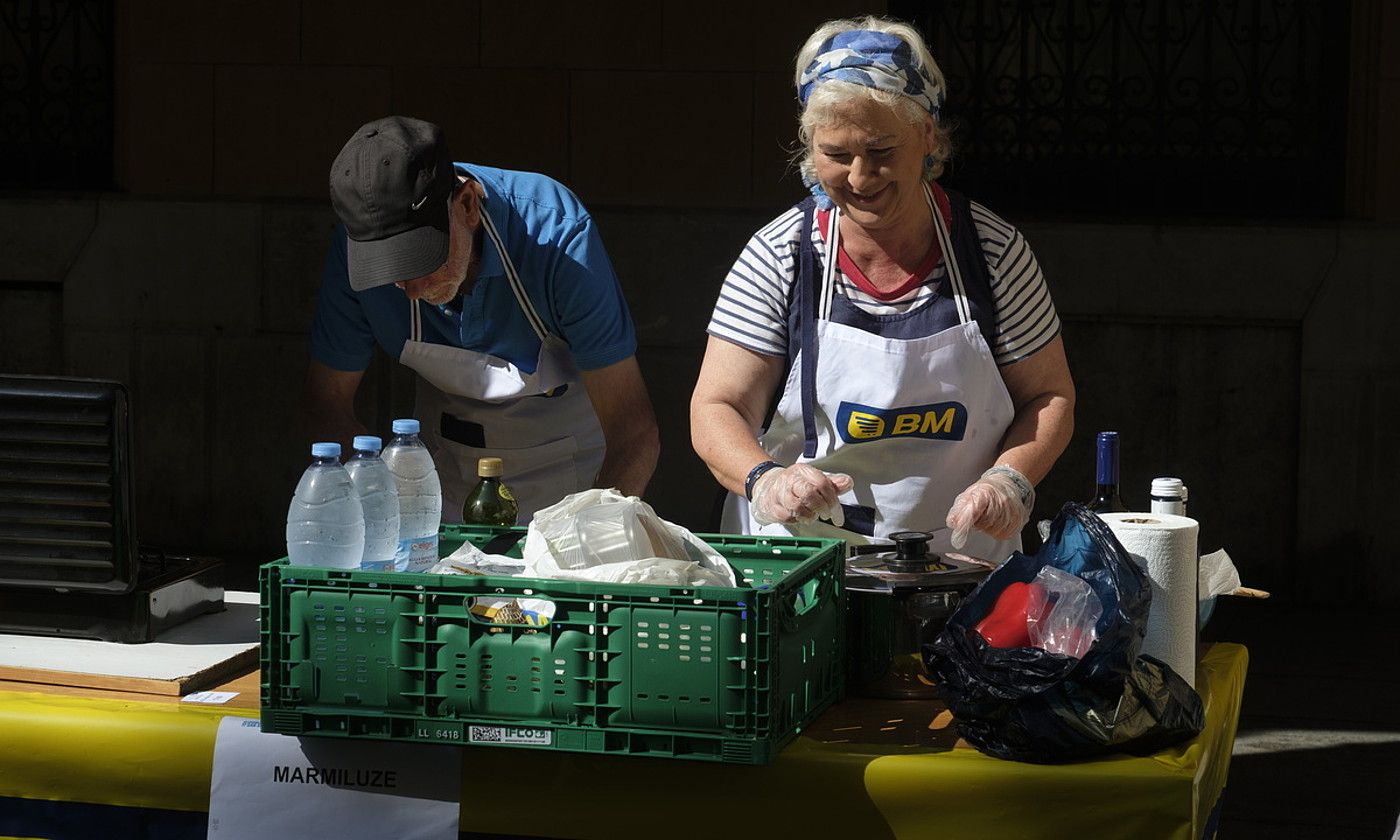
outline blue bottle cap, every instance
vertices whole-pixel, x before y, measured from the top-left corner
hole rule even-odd
[[[393,421],[391,427],[394,434],[401,434],[405,435],[418,434],[421,428],[419,420],[410,418],[408,419],[397,419]]]
[[[321,458],[338,458],[341,453],[341,445],[336,442],[318,442],[312,444],[311,451],[312,457]]]
[[[354,449],[362,451],[379,452],[382,448],[382,440],[379,436],[366,435],[354,436],[353,443]]]

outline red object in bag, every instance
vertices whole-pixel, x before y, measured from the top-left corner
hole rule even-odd
[[[1046,594],[1044,588],[1036,583],[1013,582],[1006,587],[998,597],[991,611],[975,625],[975,629],[992,647],[1003,648],[1030,647],[1028,616],[1038,617],[1044,610],[1046,603]]]

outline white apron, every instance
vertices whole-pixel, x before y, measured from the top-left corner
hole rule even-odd
[[[988,346],[970,310],[962,275],[946,224],[926,186],[925,192],[947,269],[944,291],[956,304],[958,324],[922,338],[890,338],[830,320],[832,306],[854,306],[835,294],[835,269],[840,237],[839,209],[833,208],[828,225],[827,248],[812,337],[804,336],[768,430],[758,442],[779,464],[807,463],[826,472],[851,474],[855,486],[840,497],[849,520],[856,509],[868,511],[870,537],[829,523],[759,525],[751,517],[747,500],[731,493],[725,507],[724,530],[755,534],[834,537],[857,543],[883,539],[901,530],[939,531],[929,546],[937,553],[951,550],[945,519],[955,497],[993,464],[1014,414],[1013,404]],[[973,531],[963,552],[999,563],[1020,546],[1019,535],[1001,542],[980,531]],[[814,380],[805,390],[815,396],[804,424],[803,355],[817,350]],[[799,270],[798,283],[811,283]]]
[[[422,423],[421,436],[433,455],[443,490],[443,522],[460,523],[463,502],[477,482],[477,462],[480,457],[501,457],[504,483],[512,491],[519,509],[518,524],[527,524],[537,510],[593,485],[604,456],[604,434],[565,342],[549,333],[529,298],[497,230],[483,207],[481,218],[486,233],[499,253],[514,296],[542,344],[534,373],[525,373],[509,361],[485,353],[423,341],[419,301],[410,304],[410,335],[398,360],[418,374],[415,411]],[[480,425],[485,446],[470,445],[443,437],[444,417],[449,424],[453,418]]]

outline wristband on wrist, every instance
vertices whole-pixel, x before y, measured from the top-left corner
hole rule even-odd
[[[986,471],[983,476],[997,473],[1006,475],[1018,489],[1021,501],[1025,509],[1029,511],[1034,507],[1035,493],[1034,487],[1024,475],[1014,468],[1008,465],[996,465]]]
[[[773,469],[781,468],[783,465],[771,460],[766,460],[754,466],[749,472],[745,480],[744,489],[745,495],[747,500],[752,501],[753,497],[753,489],[758,479],[766,472]]]

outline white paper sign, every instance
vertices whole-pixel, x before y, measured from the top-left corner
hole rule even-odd
[[[223,704],[238,696],[238,692],[212,691],[201,691],[192,693],[181,698],[182,702],[186,702],[206,704]]]
[[[257,719],[228,716],[220,722],[214,756],[207,837],[211,840],[266,840],[285,837],[371,838],[375,840],[455,840],[458,836],[461,753],[456,747],[263,734]]]

